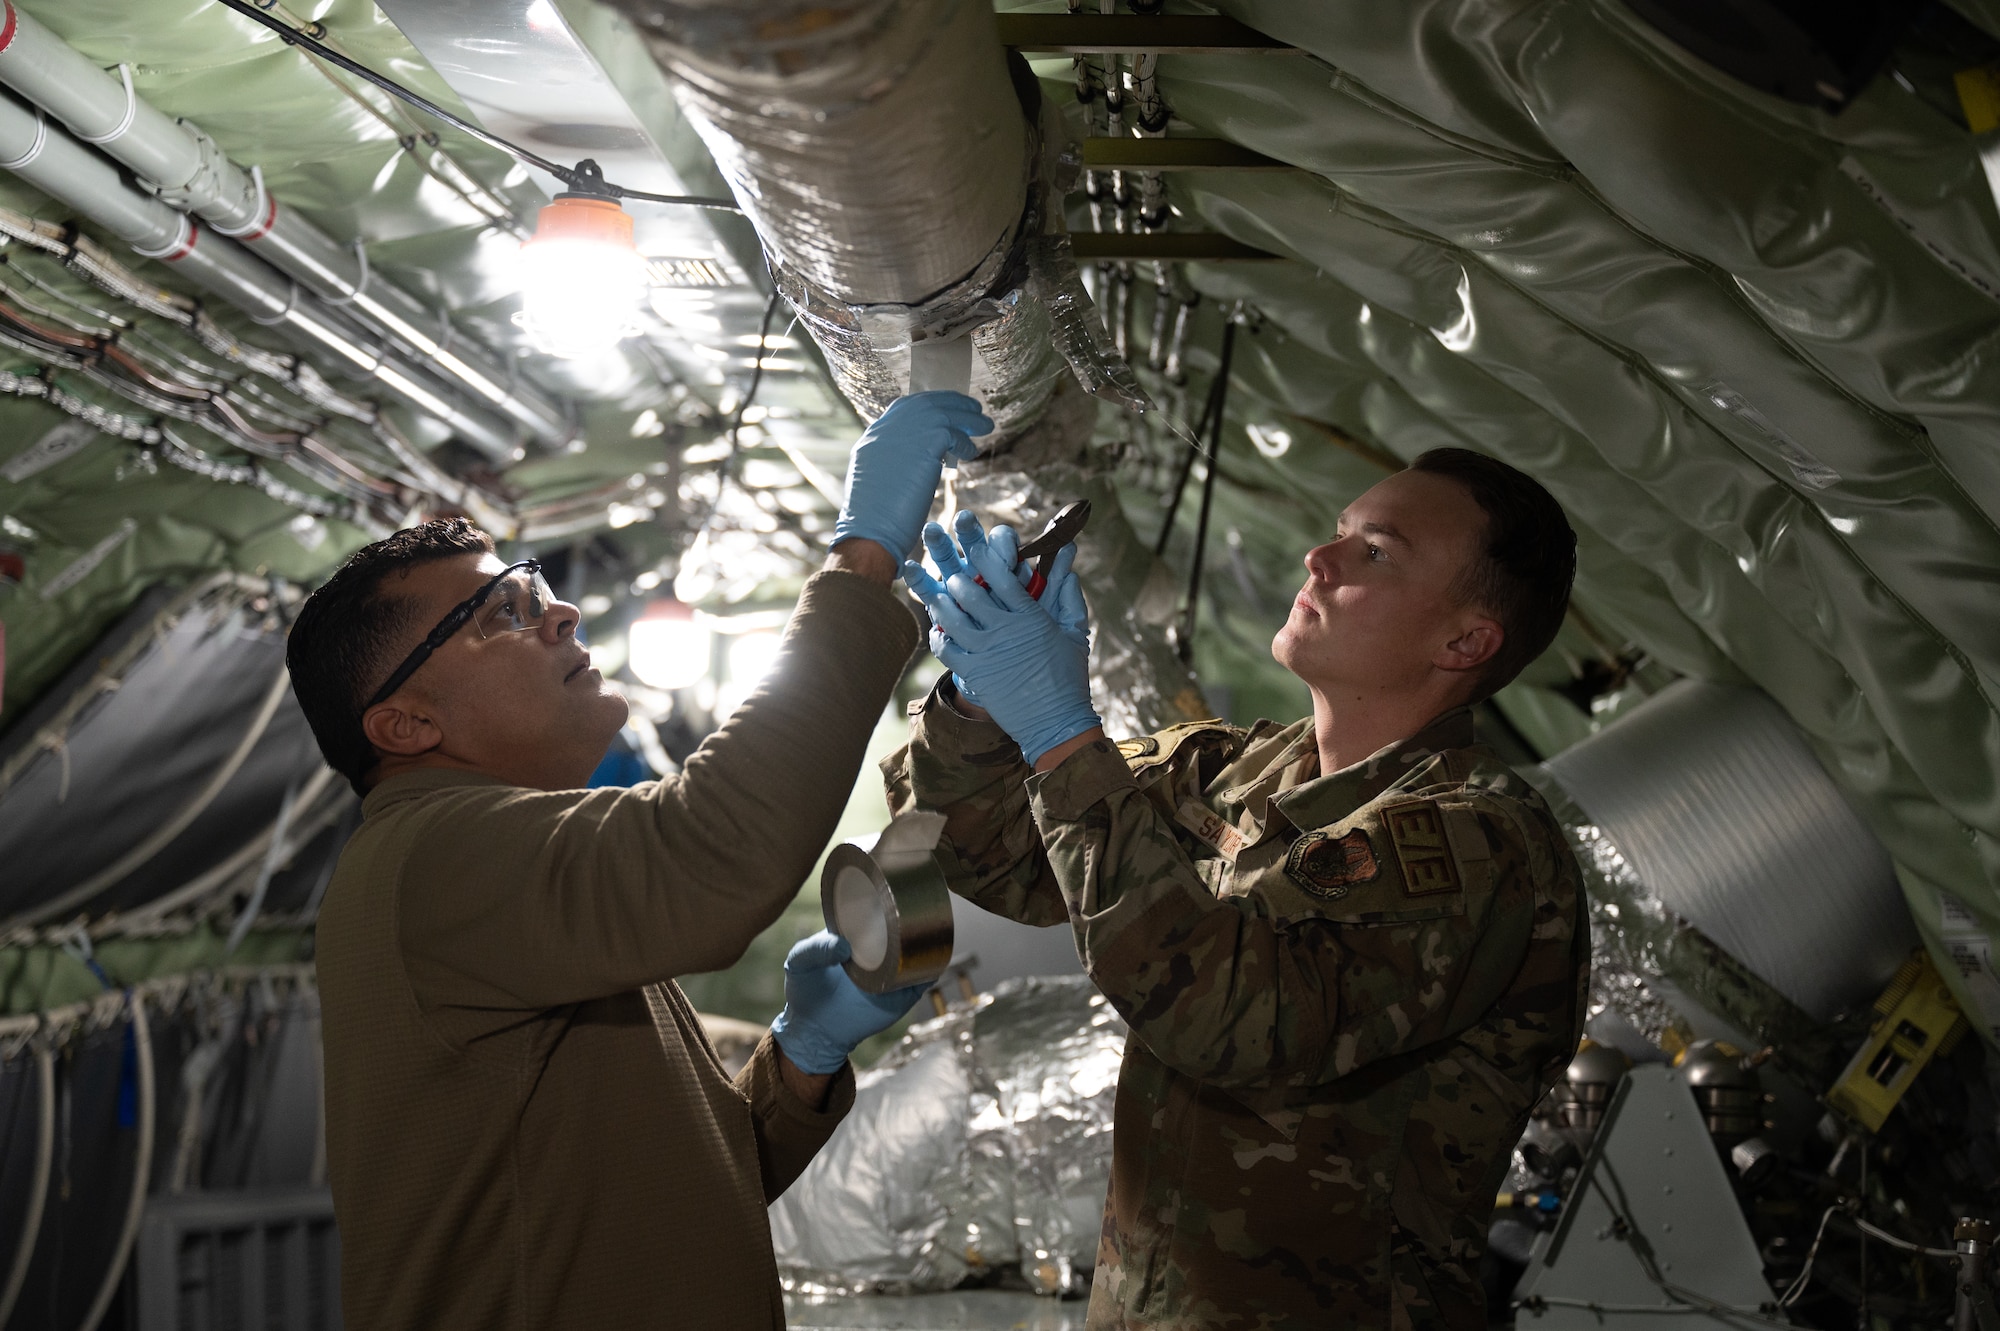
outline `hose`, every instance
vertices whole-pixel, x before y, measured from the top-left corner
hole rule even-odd
[[[36,1156],[23,1226],[5,1288],[0,1291],[0,1328],[5,1326],[24,1286],[40,1230],[53,1160],[55,1105],[55,1078],[53,1049],[38,1037],[33,1047],[39,1085]]]
[[[187,803],[136,846],[84,882],[17,918],[16,924],[37,924],[62,915],[73,907],[84,904],[106,888],[116,884],[163,849],[203,813],[243,765],[269,725],[289,689],[289,674],[281,663],[259,709],[234,750]]]
[[[138,1142],[133,1182],[125,1219],[111,1262],[87,1314],[79,1326],[79,1331],[96,1331],[109,1308],[137,1237],[148,1193],[155,1129],[155,1090],[152,1046],[143,998],[134,992],[130,997],[131,1030],[136,1052],[139,1104]]]

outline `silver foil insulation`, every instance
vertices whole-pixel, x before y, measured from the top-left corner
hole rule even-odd
[[[972,1007],[921,1024],[877,1067],[861,1075],[855,1108],[799,1180],[771,1208],[774,1245],[785,1287],[799,1295],[939,1290],[1015,1267],[1031,1287],[1050,1296],[1073,1291],[1094,1261],[1109,1173],[1113,1099],[1127,1034],[1123,1022],[1083,976],[1007,980]]]
[[[751,6],[732,0],[611,0],[637,24],[762,240],[774,278],[823,352],[836,382],[858,411],[871,420],[909,388],[912,342],[970,335],[976,351],[971,386],[999,427],[986,446],[1000,446],[1036,419],[1068,365],[1087,389],[1143,411],[1148,401],[1094,319],[1066,238],[1059,198],[1075,184],[1078,158],[1051,107],[1032,114],[1010,75],[990,8],[947,0],[860,0],[833,8],[814,2]]]

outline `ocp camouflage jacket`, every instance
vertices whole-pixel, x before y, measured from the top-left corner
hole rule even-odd
[[[939,854],[954,890],[987,909],[1032,924],[1071,923],[1086,971],[1131,1026],[1117,1094],[1111,1182],[1087,1326],[1093,1331],[1487,1326],[1477,1271],[1497,1190],[1529,1113],[1575,1050],[1581,1032],[1589,943],[1578,865],[1540,796],[1489,750],[1475,746],[1470,712],[1460,709],[1350,768],[1321,777],[1312,725],[1194,723],[1114,746],[1102,740],[1037,776],[999,727],[955,711],[948,679],[913,708],[912,743],[883,763],[893,809],[934,808],[949,820]]]

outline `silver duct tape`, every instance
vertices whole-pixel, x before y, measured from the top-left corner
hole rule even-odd
[[[1635,902],[1650,898],[1653,910],[1684,921],[1807,1014],[1822,1020],[1874,996],[1915,944],[1916,936],[1887,852],[1851,809],[1781,708],[1755,691],[1684,679],[1545,765],[1584,815],[1582,846],[1607,881],[1636,884]]]
[[[847,939],[853,952],[843,968],[862,990],[877,994],[936,981],[951,964],[955,936],[950,894],[933,854],[940,815],[919,813],[897,818],[878,840],[872,852],[852,842],[836,846],[828,855],[821,882],[823,916],[829,929]]]

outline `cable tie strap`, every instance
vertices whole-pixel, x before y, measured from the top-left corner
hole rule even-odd
[[[351,304],[361,296],[367,288],[371,275],[365,244],[358,237],[352,245],[359,269],[359,277],[351,290],[343,296],[322,296],[323,303],[333,306],[343,306]]]
[[[103,135],[89,135],[74,131],[76,137],[84,142],[98,145],[110,143],[124,136],[134,125],[138,105],[129,64],[121,62],[118,67],[125,95],[125,108],[122,118],[113,129]]]
[[[15,170],[25,167],[35,161],[45,148],[47,140],[47,126],[45,113],[38,108],[35,113],[36,129],[34,138],[25,152],[17,158],[0,163],[0,169]]]
[[[277,314],[269,317],[261,317],[253,314],[249,316],[254,323],[265,326],[271,326],[283,323],[289,319],[297,303],[299,289],[297,281],[290,281],[288,285],[288,295],[284,306]]]
[[[233,238],[260,239],[270,231],[275,223],[276,201],[269,196],[261,165],[253,165],[250,173],[256,191],[254,204],[248,221],[239,227],[210,226],[217,234]]]

